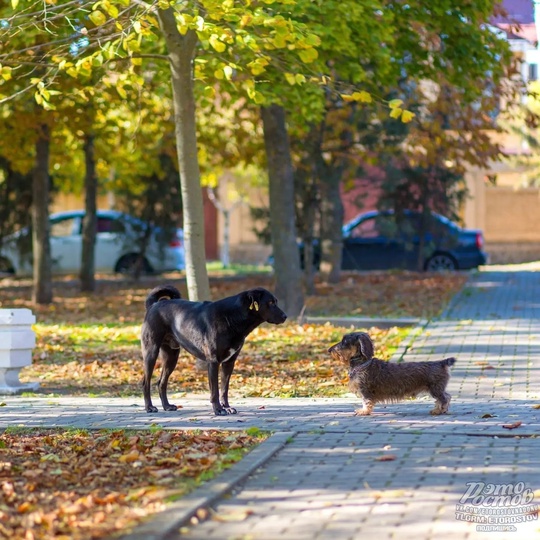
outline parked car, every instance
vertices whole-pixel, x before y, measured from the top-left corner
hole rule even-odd
[[[418,269],[420,250],[420,227],[421,213],[406,210],[398,222],[391,211],[372,211],[360,214],[343,226],[342,270],[381,270],[395,268],[414,270]],[[487,262],[488,258],[484,250],[484,240],[482,230],[465,229],[443,216],[432,212],[425,229],[424,244],[421,256],[421,267],[427,271],[462,270],[475,268]],[[320,248],[317,242],[314,247],[314,264],[318,269],[320,262]],[[304,249],[300,246],[302,259]]]
[[[95,248],[95,271],[100,272],[132,273],[138,261],[140,252],[139,241],[143,236],[147,226],[145,222],[127,214],[115,211],[97,210],[97,230]],[[82,222],[85,214],[84,210],[55,213],[50,216],[50,241],[53,274],[78,273],[81,265],[82,239]],[[180,270],[185,269],[185,257],[182,228],[169,233],[158,227],[154,227],[151,232],[150,240],[142,261],[142,273],[149,273]],[[0,274],[28,275],[32,273],[32,256],[30,250],[29,229],[23,229],[2,239],[0,246]],[[21,249],[21,245],[26,245],[27,250]]]

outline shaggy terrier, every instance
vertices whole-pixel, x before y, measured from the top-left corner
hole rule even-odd
[[[370,415],[376,402],[395,402],[408,397],[414,397],[418,394],[428,392],[436,401],[435,408],[429,412],[433,415],[447,414],[451,398],[450,394],[445,391],[450,377],[450,367],[456,362],[456,358],[448,358],[441,361],[392,363],[380,360],[374,357],[374,346],[369,334],[362,332],[355,332],[344,335],[341,341],[330,348],[329,352],[333,358],[347,365],[349,369],[349,389],[362,399],[364,408],[354,411],[358,415]]]

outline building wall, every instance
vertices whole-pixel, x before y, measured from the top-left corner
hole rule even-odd
[[[498,264],[528,262],[540,260],[540,188],[520,187],[520,173],[510,169],[506,170],[500,165],[488,171],[470,171],[466,176],[469,195],[464,207],[463,218],[466,227],[482,229],[486,244],[485,248],[490,257],[490,262]],[[487,174],[497,174],[497,185],[493,186],[487,180]]]
[[[487,187],[486,192],[486,218],[485,235],[486,241],[493,242],[540,242],[540,190],[536,188],[529,188],[515,189],[508,187]]]
[[[243,202],[239,200],[228,191],[231,187],[227,182],[222,182],[218,191],[221,204],[230,211],[229,240],[230,263],[238,263],[260,265],[265,264],[272,250],[271,246],[263,244],[256,235],[254,229],[256,225],[250,213],[250,206],[264,208],[269,206],[267,189],[259,188],[250,188],[243,194]],[[217,237],[218,251],[220,254],[224,244],[225,221],[222,212],[217,212]]]
[[[487,188],[485,194],[485,226],[484,231],[486,242],[486,250],[489,254],[491,263],[515,263],[528,262],[540,260],[540,188],[526,188],[516,189],[498,186]]]

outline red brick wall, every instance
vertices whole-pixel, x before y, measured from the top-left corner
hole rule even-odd
[[[217,210],[208,197],[206,189],[203,189],[203,205],[205,224],[205,240],[206,260],[215,260],[219,259],[218,244],[218,219]]]
[[[359,214],[377,209],[377,204],[381,194],[380,184],[382,181],[382,172],[374,167],[366,167],[366,175],[362,178],[356,179],[352,182],[352,186],[345,186],[342,190],[342,199],[344,207],[344,222],[347,222]]]

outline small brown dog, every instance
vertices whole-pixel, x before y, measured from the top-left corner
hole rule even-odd
[[[426,362],[391,363],[374,358],[374,345],[369,335],[363,332],[347,333],[340,342],[330,348],[329,351],[333,358],[346,364],[349,368],[349,389],[363,399],[363,408],[355,411],[356,415],[370,415],[376,402],[394,402],[407,397],[414,397],[418,394],[428,392],[436,401],[435,409],[431,410],[432,415],[444,414],[448,412],[451,397],[445,390],[450,377],[449,368],[456,362],[456,358],[448,358],[440,361]]]

